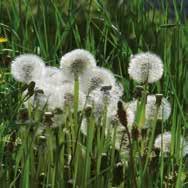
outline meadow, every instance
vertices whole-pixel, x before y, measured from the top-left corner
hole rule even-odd
[[[62,1],[58,0],[0,0],[0,148],[0,188],[15,188],[20,187],[27,188],[40,187],[44,188],[91,187],[106,188],[110,187],[147,188],[171,187],[182,188],[188,187],[188,57],[188,30],[183,1],[174,0],[169,4],[167,0],[159,2],[160,8],[152,5],[152,1],[140,0],[125,1],[121,0],[81,0],[77,1],[71,0]],[[95,106],[85,106],[80,110],[79,105],[81,100],[79,90],[88,78],[80,80],[78,75],[71,80],[73,87],[67,89],[73,92],[72,105],[67,108],[57,108],[52,110],[44,105],[42,109],[35,105],[28,104],[37,93],[44,94],[46,88],[37,90],[37,82],[26,82],[27,78],[15,79],[12,66],[14,60],[22,54],[37,54],[44,62],[45,66],[64,67],[63,56],[75,49],[84,49],[91,53],[96,60],[97,66],[111,71],[115,80],[119,83],[114,92],[122,92],[115,105],[116,113],[115,119],[109,123],[108,112],[112,110],[102,97],[101,92],[105,94],[111,92],[111,85],[104,85],[96,93],[95,97],[102,106],[96,120]],[[133,79],[130,73],[130,61],[136,58],[135,54],[149,52],[157,54],[163,65],[163,74],[161,79],[154,82],[139,83]],[[146,113],[152,109],[147,110],[147,95],[155,96],[155,115],[149,122],[149,126],[145,127]],[[171,112],[166,121],[157,117],[163,101],[162,96],[169,101]],[[129,102],[136,98],[138,102],[135,112],[135,117],[132,123],[132,129],[129,125],[128,112]],[[159,147],[154,147],[156,139],[159,135],[170,131],[170,143],[163,147],[166,143],[165,138],[160,141]],[[122,139],[118,137],[119,126],[123,129]],[[83,121],[87,122],[87,128],[84,133],[82,127]],[[169,13],[173,7],[173,16]],[[57,91],[50,88],[54,94]],[[110,97],[109,102],[114,98]],[[57,101],[56,97],[52,102]],[[116,144],[118,139],[120,143]]]

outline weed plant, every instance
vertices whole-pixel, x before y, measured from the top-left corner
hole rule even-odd
[[[188,101],[188,63],[187,21],[183,14],[184,5],[182,1],[173,0],[174,18],[170,17],[170,13],[168,1],[160,1],[160,9],[156,9],[150,1],[138,0],[125,1],[101,0],[76,1],[70,0],[63,1],[57,0],[42,0],[38,1],[32,0],[0,0],[0,36],[7,39],[0,38],[0,44],[0,187],[5,188],[10,187],[14,188],[21,187],[25,188],[34,187],[52,188],[75,187],[128,187],[133,188],[150,187],[188,187],[188,157],[182,153],[183,147],[181,138],[188,139],[187,131],[188,125],[187,119]],[[125,128],[122,144],[126,146],[116,149],[116,141],[118,137],[118,126],[116,120],[111,130],[105,131],[108,124],[106,104],[100,115],[99,121],[95,120],[92,106],[79,111],[79,89],[81,85],[79,79],[74,79],[74,94],[73,109],[67,108],[62,111],[58,109],[54,112],[59,122],[58,126],[54,126],[53,114],[43,108],[23,105],[35,94],[35,82],[24,84],[16,81],[11,74],[11,62],[19,55],[25,53],[32,53],[42,57],[48,66],[59,67],[60,57],[70,51],[79,48],[85,49],[91,52],[96,58],[98,66],[106,68],[112,71],[117,79],[123,86],[124,93],[121,99],[117,104],[117,118]],[[141,88],[136,81],[131,80],[128,71],[131,55],[146,51],[150,51],[160,56],[163,62],[164,73],[161,80],[152,84],[142,84]],[[171,115],[167,121],[159,121],[156,114],[150,125],[150,129],[144,129],[145,114],[147,95],[156,93],[165,96],[171,104]],[[126,104],[134,98],[138,98],[139,103],[136,112],[136,119],[134,123],[134,128],[130,131],[127,125],[127,117]],[[156,147],[154,142],[158,135],[167,132],[171,132],[171,141],[166,152]],[[85,135],[81,130],[83,117],[87,119],[88,127]],[[161,104],[161,95],[156,95],[157,99]]]

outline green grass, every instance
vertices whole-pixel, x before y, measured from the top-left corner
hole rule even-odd
[[[187,136],[188,90],[188,43],[187,39],[188,29],[186,22],[180,20],[182,7],[178,8],[174,0],[176,15],[174,19],[170,19],[168,15],[168,9],[161,0],[162,12],[152,9],[148,11],[144,10],[144,0],[133,0],[119,5],[118,1],[110,0],[82,0],[78,1],[68,0],[64,1],[56,0],[42,0],[38,1],[32,0],[1,0],[0,5],[0,35],[7,38],[8,42],[0,44],[0,184],[2,188],[13,187],[44,187],[60,188],[67,187],[110,187],[114,186],[121,187],[188,187],[188,160],[181,157],[179,139],[180,135]],[[139,140],[132,140],[131,147],[133,156],[132,163],[127,158],[121,159],[118,152],[114,150],[113,138],[104,138],[104,128],[106,124],[105,111],[101,122],[102,130],[96,127],[92,113],[87,116],[90,127],[86,138],[79,132],[79,127],[81,115],[78,111],[78,93],[75,98],[74,112],[71,116],[68,110],[62,117],[62,126],[53,129],[47,126],[47,122],[42,118],[43,114],[38,109],[29,111],[29,122],[17,122],[21,118],[23,106],[22,94],[24,86],[13,79],[10,73],[10,62],[16,56],[23,53],[35,53],[41,56],[46,61],[48,65],[59,66],[59,59],[65,53],[76,48],[83,48],[89,50],[95,55],[98,65],[112,70],[116,77],[124,85],[124,102],[132,99],[136,84],[128,76],[127,69],[130,55],[142,51],[151,51],[157,54],[164,60],[164,75],[162,80],[148,87],[149,93],[161,93],[168,98],[172,105],[172,113],[170,119],[157,129],[148,135],[148,144],[147,152],[141,150]],[[150,158],[153,136],[166,130],[170,130],[173,136],[171,147],[171,153],[169,157],[162,156],[157,158]],[[43,136],[37,136],[38,128],[46,126]],[[80,84],[76,83],[75,88],[75,93]]]

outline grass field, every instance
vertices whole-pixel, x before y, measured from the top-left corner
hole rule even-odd
[[[21,187],[25,188],[34,187],[52,188],[75,187],[96,187],[100,188],[117,187],[143,188],[162,187],[188,187],[188,155],[182,157],[180,135],[188,140],[188,30],[186,19],[183,14],[183,4],[179,5],[173,0],[174,14],[173,18],[169,16],[169,7],[167,1],[160,1],[161,9],[156,9],[150,5],[146,7],[147,1],[141,0],[120,1],[110,0],[81,0],[77,1],[71,0],[62,1],[58,0],[0,0],[0,37],[6,38],[7,42],[0,43],[0,187],[5,188],[10,187],[14,188]],[[153,127],[147,131],[145,140],[139,139],[137,134],[132,136],[126,153],[122,156],[120,151],[116,150],[114,146],[115,140],[115,132],[111,139],[105,135],[103,128],[106,124],[105,111],[102,120],[102,128],[96,128],[93,116],[89,115],[90,128],[85,138],[79,130],[81,119],[83,114],[76,109],[76,103],[73,113],[66,111],[61,117],[61,126],[53,128],[47,125],[49,121],[42,111],[34,109],[25,109],[22,95],[25,88],[32,95],[32,85],[27,86],[22,83],[15,81],[10,72],[12,60],[17,56],[24,53],[31,53],[36,54],[43,58],[47,65],[58,67],[61,56],[75,48],[82,48],[91,52],[97,60],[97,65],[111,70],[119,82],[123,85],[124,91],[122,99],[125,103],[132,100],[137,83],[130,79],[128,72],[130,56],[135,53],[150,51],[160,56],[164,64],[164,73],[161,80],[147,86],[147,93],[162,93],[171,104],[172,110],[170,118],[164,122],[153,122]],[[165,131],[170,131],[172,136],[169,154],[157,153],[152,148],[154,137]],[[38,133],[39,127],[44,127],[43,133]]]

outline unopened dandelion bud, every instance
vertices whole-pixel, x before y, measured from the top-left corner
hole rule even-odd
[[[43,171],[42,173],[40,173],[39,177],[39,181],[42,182],[43,182],[45,177],[46,177],[46,175]]]
[[[154,95],[156,96],[156,105],[159,106],[160,106],[162,101],[163,95],[164,94],[158,94]]]
[[[125,128],[127,125],[127,115],[125,109],[124,111],[123,103],[120,101],[118,101],[117,106],[118,104],[118,109],[117,114],[120,122]]]
[[[44,91],[41,89],[37,89],[36,88],[35,93],[41,94],[44,94]]]
[[[53,117],[53,113],[51,112],[46,112],[44,113],[45,117]]]
[[[29,120],[29,114],[27,109],[25,108],[21,108],[19,111],[18,115],[18,119],[22,122],[25,122]]]
[[[28,95],[31,96],[34,94],[35,82],[34,83],[33,81],[29,83],[28,88]]]
[[[112,86],[103,86],[102,88],[101,86],[101,91],[105,92],[111,90],[112,88]]]
[[[124,168],[125,164],[122,163],[124,162],[120,162],[116,163],[116,164],[113,170],[113,182],[116,184],[114,185],[120,185],[124,178]],[[116,187],[118,186],[114,186]]]
[[[134,126],[133,127],[131,131],[131,135],[133,140],[140,140],[141,138],[141,130],[137,128],[139,127]]]
[[[93,107],[90,106],[86,107],[85,112],[86,117],[90,117],[92,113],[92,108]]]
[[[106,168],[108,165],[108,158],[107,153],[102,153],[101,156],[101,168],[100,166],[101,170],[107,169]]]
[[[39,136],[39,141],[41,142],[45,142],[46,140],[46,136],[42,135]]]
[[[140,85],[136,86],[134,93],[134,98],[141,98],[142,97],[142,93],[144,89],[143,86],[138,86]]]
[[[71,187],[70,188],[74,187],[74,180],[73,179],[69,179],[67,182],[67,187]]]

